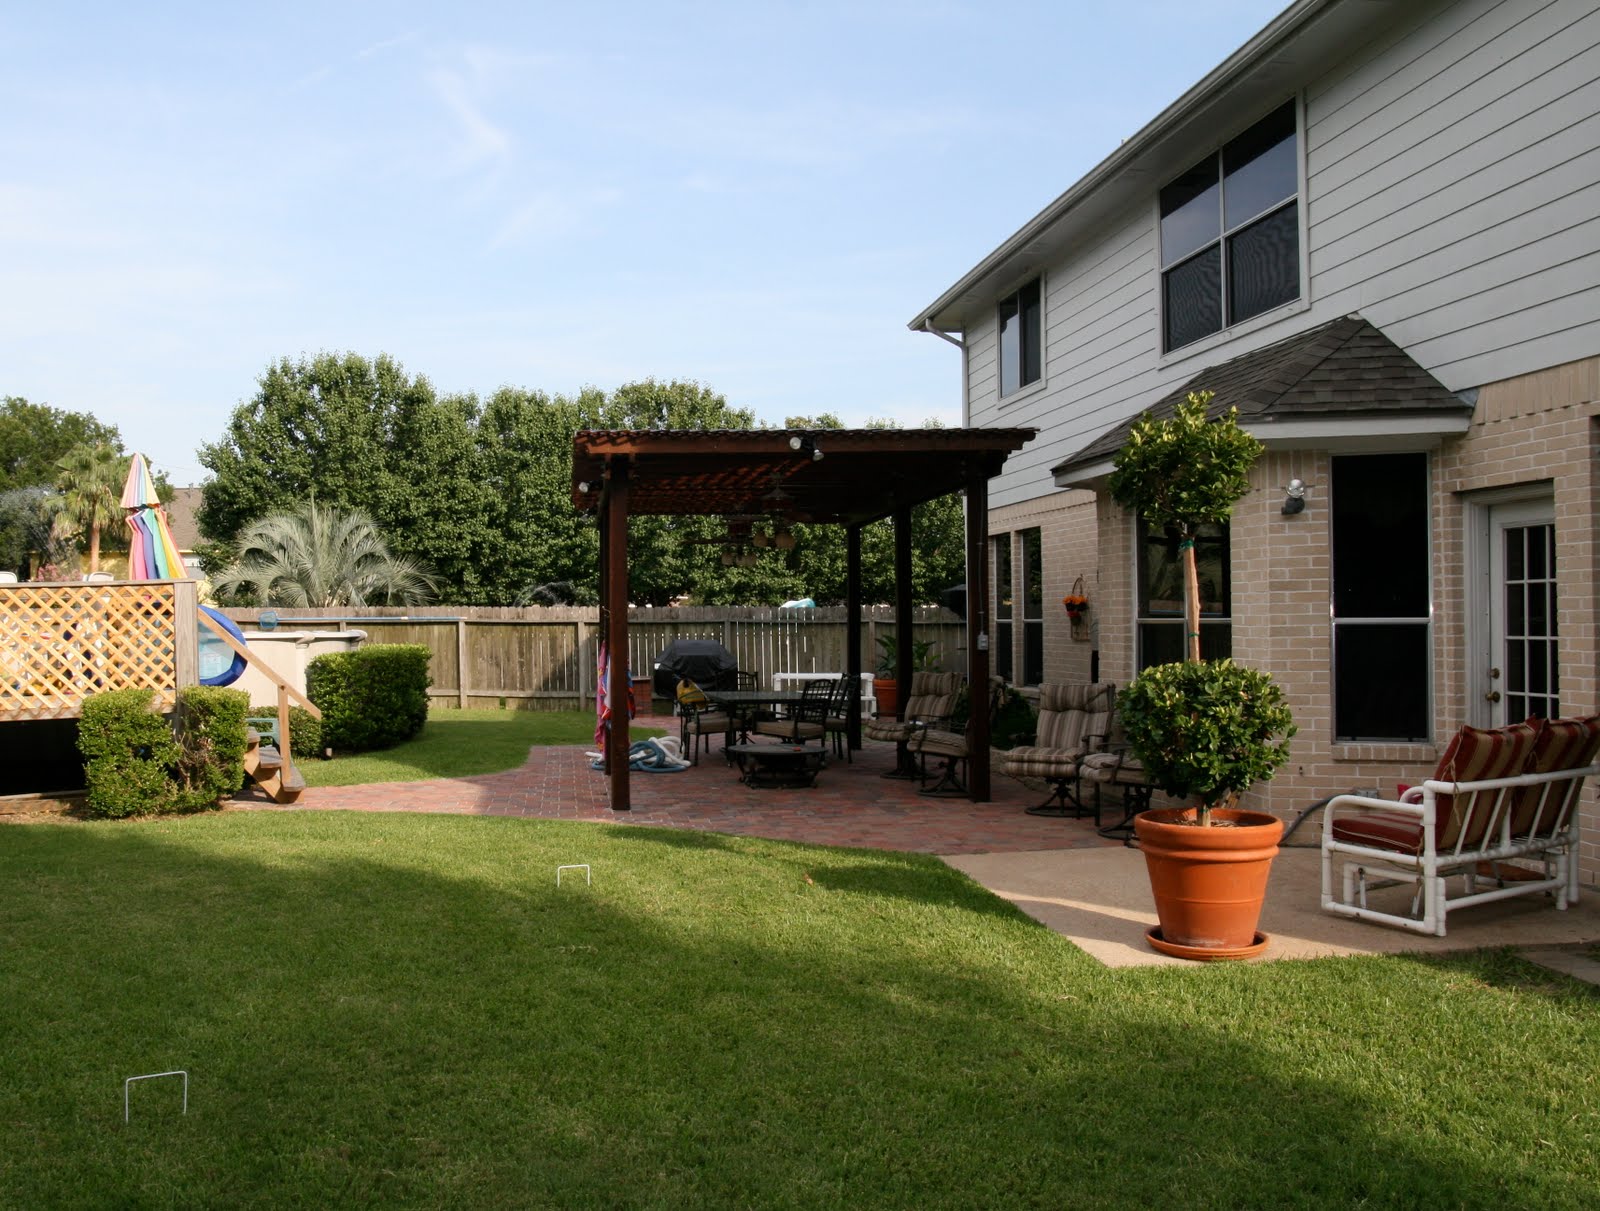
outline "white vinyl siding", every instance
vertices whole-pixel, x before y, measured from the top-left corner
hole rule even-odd
[[[1283,79],[1283,97],[1300,87],[1304,99],[1305,220],[1309,289],[1301,304],[1246,325],[1236,338],[1200,342],[1162,358],[1155,195],[1161,181],[1152,181],[1146,207],[1128,206],[1123,218],[1075,239],[1071,257],[1045,266],[1045,388],[1007,403],[996,399],[992,310],[969,330],[968,387],[974,425],[1033,425],[1041,430],[993,484],[993,505],[1017,503],[1055,490],[1049,468],[1203,369],[1346,314],[1362,314],[1454,391],[1512,377],[1600,351],[1600,13],[1591,0],[1462,0],[1455,4],[1406,6],[1399,24],[1314,80]],[[1250,124],[1248,120],[1210,137],[1227,139]]]

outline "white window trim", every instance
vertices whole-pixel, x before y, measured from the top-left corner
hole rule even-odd
[[[1048,276],[1042,269],[1025,275],[1006,291],[996,296],[992,311],[995,328],[994,353],[994,366],[995,399],[999,407],[1005,408],[1025,397],[1043,390],[1048,380],[1047,333],[1046,314],[1048,310]],[[1022,385],[1015,391],[1005,395],[1001,390],[1003,375],[1002,369],[1001,332],[998,311],[1001,302],[1019,293],[1021,289],[1036,280],[1039,284],[1040,300],[1040,320],[1039,341],[1040,375],[1035,381]]]

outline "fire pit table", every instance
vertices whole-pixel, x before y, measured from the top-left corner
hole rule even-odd
[[[808,787],[814,785],[817,775],[826,764],[826,747],[782,744],[734,744],[725,750],[740,768],[740,781],[752,787]]]

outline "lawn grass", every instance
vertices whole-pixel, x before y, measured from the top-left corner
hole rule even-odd
[[[594,744],[595,717],[593,711],[530,711],[479,709],[455,710],[433,706],[420,736],[388,750],[340,755],[331,760],[305,760],[297,764],[310,788],[458,777],[498,772],[521,767],[531,746]],[[635,739],[663,734],[660,729],[643,726],[644,720],[635,720],[631,729]]]
[[[17,826],[4,830],[0,869],[6,1045],[0,1048],[0,1203],[10,1206],[1023,1207],[1593,1207],[1600,1199],[1599,997],[1499,951],[1432,961],[1394,957],[1110,971],[933,858],[620,825],[440,816],[243,812],[140,823]],[[180,1116],[176,1082],[135,1086],[132,1123],[122,1124],[123,1078],[180,1067],[191,1072],[189,1115]],[[555,887],[556,865],[589,862],[594,885],[568,875]]]

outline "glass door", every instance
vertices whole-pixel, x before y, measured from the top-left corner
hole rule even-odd
[[[1489,666],[1482,692],[1495,726],[1536,716],[1554,719],[1560,715],[1556,556],[1552,506],[1547,500],[1496,505],[1489,510]]]

